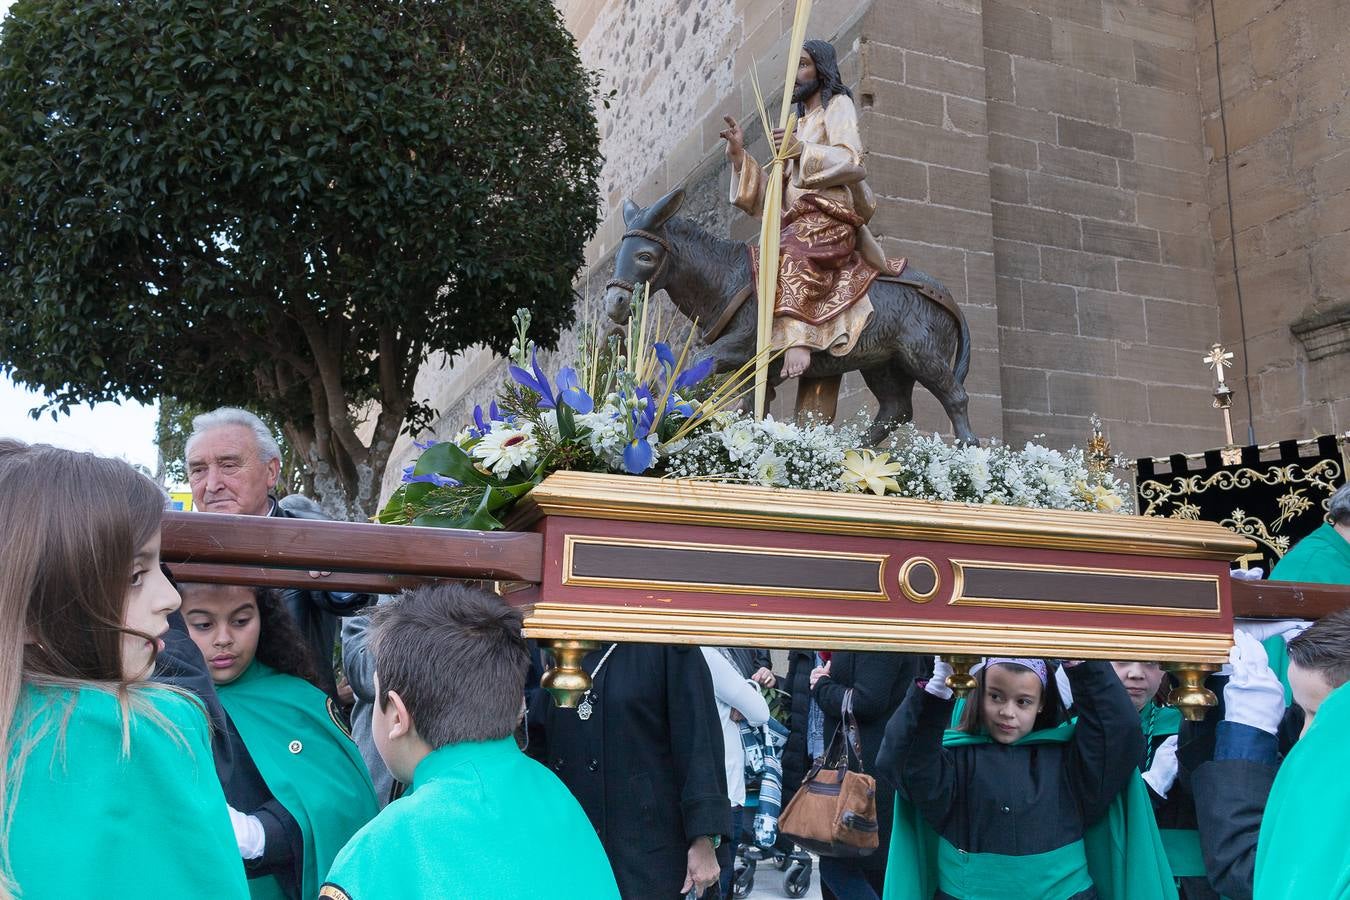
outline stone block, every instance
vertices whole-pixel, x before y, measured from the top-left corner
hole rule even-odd
[[[1053,372],[1048,374],[1048,391],[1051,412],[1058,415],[1089,416],[1096,414],[1105,419],[1129,422],[1143,422],[1148,420],[1148,407],[1146,391],[1141,384],[1123,379],[1073,373]]]
[[[1044,141],[1053,142],[1057,140],[1057,117],[1047,113],[1022,107],[1012,103],[991,100],[987,102],[987,117],[989,131],[1035,141]]]
[[[1115,186],[1119,184],[1118,164],[1115,158],[1048,144],[1044,144],[1037,149],[1041,171],[1047,174],[1080,180],[1108,186]]]
[[[1089,26],[1101,27],[1103,13],[1102,0],[1002,0],[1009,5],[1037,12],[1054,20],[1066,20]]]
[[[1171,49],[1143,41],[1135,41],[1133,46],[1135,67],[1134,78],[1139,84],[1187,94],[1195,94],[1198,88],[1197,57],[1196,52]],[[1206,55],[1205,59],[1212,63],[1212,58]]]
[[[995,0],[985,0],[983,7],[984,44],[992,49],[1006,52],[1014,56],[1050,60],[1052,55],[1051,36],[1051,19],[1035,11]]]
[[[1187,303],[1148,297],[1145,301],[1145,316],[1149,343],[1155,346],[1201,349],[1211,343],[1218,331],[1217,305],[1211,303]]]
[[[1286,2],[1279,5],[1268,14],[1252,22],[1248,29],[1253,70],[1258,79],[1275,79],[1309,61],[1313,54],[1311,29],[1321,26],[1329,30],[1344,29],[1345,21],[1316,23],[1309,21],[1308,3]]]
[[[874,152],[866,154],[865,163],[868,183],[879,197],[921,200],[928,198],[928,168],[923,164]]]
[[[1029,203],[1028,174],[1022,169],[993,164],[990,169],[990,195],[992,200],[1013,204],[1024,204]]]
[[[1134,141],[1135,157],[1140,163],[1185,171],[1201,175],[1208,175],[1208,169],[1198,134],[1194,140],[1181,141],[1144,134],[1137,134]]]
[[[1190,16],[1177,15],[1164,9],[1142,5],[1133,0],[1113,0],[1103,5],[1103,28],[1109,33],[1160,46],[1181,50],[1191,50],[1196,44],[1196,21]]]
[[[976,100],[949,95],[945,97],[946,113],[946,128],[972,134],[985,135],[987,131],[986,103],[982,100]]]
[[[1350,187],[1350,150],[1319,161],[1313,168],[1313,185],[1318,194],[1324,197],[1340,193]]]
[[[1087,26],[1061,19],[1054,22],[1052,40],[1054,61],[1073,68],[1111,78],[1132,79],[1135,71],[1134,42],[1126,38],[1103,31],[1099,25]]]
[[[905,52],[903,48],[869,38],[865,43],[861,44],[859,56],[861,78],[874,77],[897,83],[905,83]]]
[[[1155,262],[1160,259],[1159,235],[1155,230],[1132,225],[1085,218],[1082,222],[1083,250],[1114,256]]]
[[[1078,333],[1077,313],[1074,289],[1066,286],[1033,281],[1022,282],[1022,320],[1024,328],[1036,331],[1074,334]]]
[[[1255,86],[1255,76],[1252,70],[1248,34],[1245,29],[1224,38],[1220,44],[1220,55],[1222,60],[1223,90],[1226,101]],[[1216,110],[1218,84],[1213,55],[1213,40],[1207,38],[1205,46],[1197,51],[1197,69],[1202,107],[1208,111]],[[1205,35],[1202,27],[1199,34]]]
[[[1220,41],[1275,8],[1283,0],[1219,0],[1212,9]],[[1202,0],[1202,7],[1198,13],[1198,19],[1202,21],[1210,15],[1208,4],[1211,0]],[[1212,48],[1213,42],[1213,35],[1208,35],[1201,40]],[[1202,36],[1205,30],[1201,29]]]
[[[1053,371],[1073,371],[1091,374],[1115,375],[1116,371],[1116,346],[1114,341],[1081,337],[1076,335],[1046,333],[1023,330],[1006,330],[1002,332],[1000,345],[1001,361],[1004,365]]]
[[[1121,84],[1119,89],[1120,121],[1122,127],[1136,133],[1150,134],[1198,143],[1202,133],[1199,100],[1193,95],[1182,94],[1143,85]]]
[[[1032,205],[1074,214],[1121,221],[1131,221],[1135,215],[1135,195],[1119,189],[1033,172],[1027,175]]]
[[[992,241],[990,214],[899,199],[880,205],[869,226],[879,236],[890,236],[945,246],[975,249],[989,249]]]
[[[991,194],[991,176],[932,166],[929,169],[929,200],[935,204],[988,213]]]
[[[1041,251],[1041,276],[1048,281],[1113,292],[1117,286],[1116,261],[1115,257],[1049,247],[1043,247]]]
[[[1229,153],[1234,153],[1291,123],[1294,110],[1294,100],[1287,95],[1283,82],[1276,81],[1257,89],[1234,96],[1226,95]]]
[[[1031,141],[991,132],[988,139],[988,148],[989,162],[1024,169],[1035,169],[1038,164],[1038,145]]]
[[[1207,234],[1208,210],[1206,204],[1147,193],[1138,193],[1136,197],[1136,221],[1140,225],[1175,234]]]
[[[1020,279],[996,276],[997,306],[997,325],[1013,328],[1023,328],[1021,288],[1022,283]]]
[[[994,246],[995,267],[998,275],[1022,279],[1037,279],[1041,277],[1040,260],[1040,248],[1036,244],[1003,239],[996,236]]]
[[[1081,232],[1079,221],[1074,217],[1050,210],[1036,209],[999,203],[992,203],[994,234],[999,238],[1037,244],[1044,244],[1078,250],[1081,246]]]
[[[1198,203],[1207,202],[1209,195],[1207,181],[1204,175],[1142,164],[1136,161],[1120,161],[1120,187],[1130,190]]]
[[[1019,368],[1003,365],[1001,376],[1003,406],[1005,410],[1022,410],[1045,413],[1049,411],[1048,376],[1044,370]]]
[[[1305,170],[1324,160],[1350,150],[1350,104],[1346,104],[1333,113],[1319,115],[1301,122],[1291,130],[1291,161],[1294,171]],[[1345,81],[1350,84],[1350,77]]]
[[[1213,303],[1214,293],[1213,272],[1183,268],[1133,260],[1123,259],[1118,262],[1117,269],[1120,290],[1145,296],[1169,299],[1189,303]]]
[[[983,46],[980,16],[974,11],[948,6],[934,0],[877,0],[870,9],[862,30],[877,40],[907,48],[922,49],[951,59],[976,65],[982,65]]]
[[[1213,241],[1206,235],[1185,235],[1164,233],[1160,235],[1161,251],[1161,261],[1165,264],[1190,268],[1209,269],[1214,263]]]
[[[905,82],[913,87],[967,97],[977,97],[983,100],[985,93],[985,75],[983,67],[960,63],[938,56],[912,50],[905,51]]]
[[[1009,54],[987,49],[985,55],[986,96],[988,100],[1010,102],[1015,99],[1015,86],[1012,69],[1012,60]]]
[[[1086,337],[1105,338],[1123,342],[1139,343],[1146,339],[1142,299],[1132,295],[1093,290],[1078,290],[1076,299],[1080,334]],[[1140,379],[1126,370],[1127,350],[1119,349],[1117,354],[1118,373],[1123,377]]]
[[[1312,245],[1310,258],[1313,280],[1313,289],[1317,298],[1324,301],[1341,301],[1350,300],[1350,231],[1321,237]]]
[[[1133,159],[1135,155],[1135,138],[1130,132],[1099,125],[1095,123],[1057,116],[1057,140],[1061,146],[1087,151],[1097,154],[1123,159]]]
[[[961,248],[924,243],[902,237],[880,237],[881,245],[889,258],[906,257],[912,266],[936,278],[950,290],[958,302],[964,305],[967,301],[965,289],[966,251]]]
[[[976,173],[987,173],[989,161],[988,142],[984,136],[968,135],[898,119],[880,113],[875,110],[862,112],[860,123],[864,144],[871,151],[921,162],[931,162]]]
[[[1097,75],[1037,60],[1027,59],[1018,61],[1016,81],[1017,102],[1023,106],[1109,125],[1118,125],[1119,117],[1115,82]]]
[[[1212,406],[1212,392],[1207,388],[1176,385],[1148,385],[1147,390],[1150,422],[1162,424],[1189,425],[1215,415]]]
[[[871,100],[859,104],[860,117],[865,118],[870,112],[883,114],[898,122],[915,122],[932,126],[943,126],[945,119],[945,108],[943,95],[934,92],[917,89],[903,84],[885,81],[869,76],[862,80],[859,101]],[[864,131],[864,145],[867,146],[866,135]],[[860,127],[866,127],[865,123],[860,120]]]
[[[1205,352],[1191,349],[1157,346],[1147,343],[1142,338],[1138,341],[1120,346],[1117,353],[1117,369],[1120,377],[1151,384],[1193,386],[1206,383],[1207,374],[1201,360]]]

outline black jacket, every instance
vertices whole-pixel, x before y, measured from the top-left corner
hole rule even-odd
[[[782,753],[782,807],[786,807],[812,763],[807,747],[807,726],[811,696],[808,678],[814,665],[814,651],[791,650],[789,654],[788,673],[778,686],[788,694],[789,717],[787,723],[789,734]]]
[[[341,617],[356,615],[375,600],[371,594],[288,588],[280,591],[281,597],[313,659],[320,686],[332,699],[337,699],[333,662]],[[274,503],[270,515],[274,517],[320,520],[328,520],[309,499],[298,495],[289,495]]]
[[[935,831],[958,849],[1021,856],[1047,852],[1082,839],[1085,827],[1101,818],[1130,779],[1143,756],[1143,738],[1136,710],[1109,663],[1089,661],[1068,670],[1079,719],[1073,739],[1066,744],[1048,743],[1016,746],[993,743],[944,749],[942,742],[955,702],[936,698],[915,684],[887,727],[877,769],[887,774]]]
[[[529,752],[557,773],[585,810],[605,848],[623,898],[634,900],[676,900],[685,878],[689,844],[700,835],[730,836],[731,824],[720,723],[707,664],[698,648],[639,644],[618,644],[596,677],[590,698],[594,710],[588,721],[581,720],[576,709],[560,709],[543,689],[533,693]],[[585,656],[582,668],[593,673],[609,645]]]
[[[211,725],[213,755],[219,779],[228,804],[237,810],[257,817],[265,831],[265,847],[262,857],[244,862],[249,878],[275,875],[289,898],[299,898],[302,883],[303,835],[297,823],[270,791],[218,697],[202,654],[189,635],[182,615],[176,611],[169,616],[170,629],[163,637],[165,649],[157,655],[153,681],[189,691],[202,701]]]
[[[883,871],[886,866],[896,786],[889,774],[878,769],[877,758],[887,725],[922,669],[922,658],[911,654],[837,651],[831,655],[829,675],[821,678],[810,692],[824,713],[824,737],[828,751],[831,739],[841,724],[840,714],[845,691],[853,689],[852,706],[861,737],[863,770],[876,778],[876,797],[879,832],[879,848],[870,855],[849,862],[859,868]]]

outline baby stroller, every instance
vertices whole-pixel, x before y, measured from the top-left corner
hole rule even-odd
[[[789,842],[784,847],[778,835],[778,817],[781,810],[782,784],[781,754],[789,733],[783,725],[771,718],[761,728],[753,728],[744,722],[740,726],[746,761],[747,797],[745,811],[755,810],[752,829],[743,829],[736,851],[733,897],[742,900],[753,890],[756,868],[759,863],[767,861],[784,873],[784,891],[789,898],[802,898],[810,888],[813,863],[811,856]]]

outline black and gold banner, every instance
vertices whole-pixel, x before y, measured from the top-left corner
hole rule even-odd
[[[1244,567],[1262,566],[1268,576],[1275,563],[1295,544],[1325,521],[1328,497],[1346,481],[1346,439],[1326,435],[1311,441],[1284,441],[1273,445],[1240,447],[1240,461],[1226,464],[1224,451],[1212,450],[1200,455],[1174,455],[1165,459],[1144,458],[1136,461],[1136,502],[1141,515],[1212,521],[1257,542],[1260,552],[1242,560]]]

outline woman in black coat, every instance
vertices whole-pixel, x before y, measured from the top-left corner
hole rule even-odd
[[[581,666],[593,677],[592,691],[577,709],[560,709],[542,689],[533,694],[528,752],[557,774],[583,807],[602,842],[625,900],[676,900],[687,892],[686,880],[702,875],[704,884],[715,883],[720,872],[715,855],[716,846],[730,838],[731,824],[721,726],[707,664],[699,648],[619,643],[588,653]],[[580,715],[589,703],[587,719]]]
[[[841,720],[841,710],[845,691],[853,689],[852,706],[861,736],[863,770],[876,778],[876,796],[880,843],[876,851],[862,858],[821,858],[821,881],[841,900],[870,900],[881,895],[887,859],[896,786],[877,770],[876,759],[888,721],[901,704],[909,687],[924,669],[924,658],[908,654],[839,651],[832,654],[829,662],[811,672],[810,695],[824,712],[824,739],[827,747]]]

